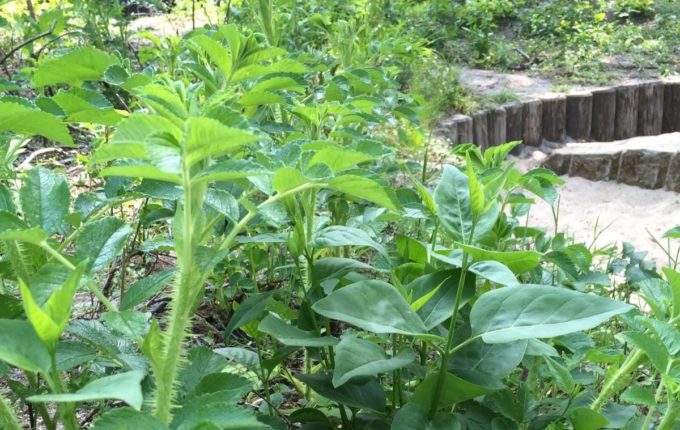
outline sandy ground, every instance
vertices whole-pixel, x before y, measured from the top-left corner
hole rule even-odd
[[[680,224],[680,193],[662,190],[652,190],[611,182],[596,182],[578,177],[562,176],[566,183],[557,190],[560,197],[559,208],[559,222],[558,229],[573,237],[578,242],[584,242],[588,246],[592,243],[596,235],[596,230],[601,233],[595,243],[596,248],[614,244],[620,249],[624,242],[630,242],[639,250],[648,251],[648,257],[656,262],[658,266],[668,264],[666,254],[653,242],[650,233],[666,245],[666,240],[660,238],[667,230]],[[551,232],[554,228],[553,214],[549,205],[542,201],[538,200],[528,216],[530,225],[546,227]],[[539,165],[544,155],[537,151],[532,158],[514,159],[519,169],[525,171]],[[672,244],[676,250],[679,244],[677,240]],[[663,140],[665,136],[672,137],[672,135],[665,135],[657,138]],[[650,138],[637,138],[630,141],[648,139]]]

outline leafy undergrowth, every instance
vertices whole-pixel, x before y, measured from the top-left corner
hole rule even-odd
[[[525,215],[539,198],[555,206],[560,178],[544,168],[522,173],[504,159],[517,142],[485,150],[459,145],[441,172],[428,167],[428,152],[417,162],[413,154],[426,145],[430,110],[404,87],[401,63],[355,55],[330,35],[323,44],[308,34],[308,46],[287,46],[282,18],[275,19],[269,2],[252,3],[255,32],[228,24],[198,29],[180,37],[152,38],[142,51],[112,50],[101,28],[90,44],[59,45],[36,56],[4,84],[0,105],[3,158],[0,187],[0,376],[0,429],[22,428],[118,430],[307,429],[677,429],[680,410],[680,274],[677,270],[679,226],[666,232],[668,266],[659,270],[632,247],[592,249],[551,230],[525,224]],[[307,17],[324,34],[354,34],[351,22],[328,29],[321,13]]]

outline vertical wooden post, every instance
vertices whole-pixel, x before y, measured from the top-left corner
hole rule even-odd
[[[489,146],[488,133],[488,111],[478,111],[473,116],[473,143],[483,149],[485,149]]]
[[[592,94],[588,92],[581,92],[567,95],[566,104],[566,135],[575,140],[585,140],[589,139],[591,132],[592,110]]]
[[[662,131],[664,88],[662,81],[653,81],[640,84],[639,88],[638,101],[638,113],[637,136],[660,135]]]
[[[676,81],[674,82],[666,82],[664,85],[664,100],[663,113],[662,132],[665,133],[680,131],[680,81]]]
[[[460,144],[473,143],[473,121],[470,116],[462,115],[456,115],[457,131],[457,143]]]
[[[506,113],[503,107],[490,110],[488,116],[488,132],[489,146],[498,146],[504,144],[506,141]]]
[[[512,104],[505,105],[506,119],[506,142],[519,141],[523,140],[523,107],[521,103],[514,103]]]
[[[558,95],[556,96],[547,97],[542,99],[542,122],[543,136],[546,140],[554,142],[564,142],[566,139],[566,97],[563,95]]]
[[[536,147],[541,145],[542,141],[542,102],[539,100],[530,100],[523,104],[523,124],[522,128],[523,138],[523,144]]]
[[[614,140],[615,134],[616,91],[614,88],[604,88],[591,91],[592,97],[592,110],[591,133],[591,139],[596,141],[607,142]]]
[[[637,133],[638,111],[638,102],[639,84],[629,84],[617,87],[616,92],[615,132],[615,139],[620,140],[634,137]]]

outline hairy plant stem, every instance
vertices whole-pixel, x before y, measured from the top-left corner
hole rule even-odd
[[[598,412],[601,410],[607,400],[611,398],[620,388],[624,386],[629,379],[631,374],[641,360],[645,355],[643,351],[638,349],[626,359],[620,368],[615,373],[605,384],[596,399],[591,404],[591,409]]]
[[[0,428],[7,430],[23,430],[17,419],[12,409],[3,393],[0,390]]]
[[[175,287],[169,319],[168,327],[165,334],[164,347],[159,372],[156,378],[155,409],[155,416],[163,422],[170,423],[172,416],[172,410],[175,394],[175,388],[179,367],[183,354],[183,344],[190,324],[191,312],[195,297],[197,276],[194,260],[196,245],[194,235],[194,224],[195,216],[200,216],[193,211],[202,209],[202,196],[195,196],[193,187],[190,180],[189,167],[185,164],[183,171],[183,206],[181,218],[176,220],[179,224],[181,240],[176,241],[176,250],[180,267],[179,281]]]
[[[676,400],[673,399],[671,395],[669,395],[669,405],[664,417],[659,425],[658,430],[673,430],[676,426],[680,417],[680,403]]]
[[[649,409],[642,426],[641,425],[641,429],[649,429],[649,426],[657,409],[655,404],[649,408]],[[660,401],[663,393],[664,386],[662,381],[660,381],[655,394],[655,402],[657,405]]]

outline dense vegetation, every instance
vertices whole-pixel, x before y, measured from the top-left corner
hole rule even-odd
[[[678,29],[665,26],[677,5],[670,1],[542,2],[499,0],[456,2],[414,2],[395,0],[177,2],[175,14],[207,13],[215,22],[178,36],[130,33],[129,5],[113,1],[0,1],[0,145],[0,429],[22,428],[119,430],[308,429],[680,429],[680,275],[678,263],[680,227],[671,228],[659,242],[669,257],[665,268],[658,268],[630,245],[597,249],[560,234],[557,189],[563,180],[544,168],[521,172],[505,158],[518,142],[485,150],[466,145],[455,148],[442,170],[432,164],[429,146],[432,125],[441,109],[468,104],[449,62],[462,56],[466,62],[511,67],[495,32],[514,21],[529,56],[546,55],[538,64],[559,72],[562,60],[579,72],[590,68],[581,49],[594,40],[602,51],[620,48],[599,36],[623,32],[658,33],[658,66],[670,65]],[[528,226],[525,217],[537,199],[555,206],[554,226]]]

